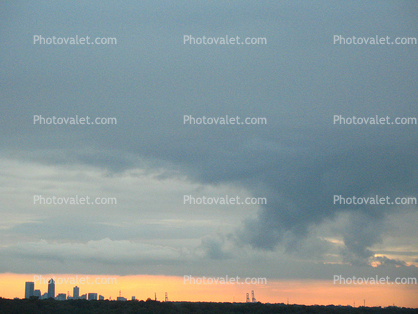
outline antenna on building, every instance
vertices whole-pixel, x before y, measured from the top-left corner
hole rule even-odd
[[[156,292],[155,293],[155,301],[157,301]]]
[[[246,302],[249,303],[250,303],[249,294],[250,293],[246,293]]]
[[[168,295],[166,291],[165,294],[165,302],[168,302]]]
[[[119,290],[119,297],[121,297],[121,290]]]

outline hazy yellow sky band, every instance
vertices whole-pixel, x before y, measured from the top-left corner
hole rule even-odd
[[[263,303],[286,303],[289,299],[289,304],[322,305],[334,304],[340,305],[362,306],[365,299],[366,306],[380,306],[384,307],[392,305],[418,308],[418,285],[400,285],[392,284],[372,285],[368,284],[356,285],[334,285],[332,280],[328,281],[297,280],[285,281],[269,281],[265,284],[256,285],[246,284],[183,284],[183,277],[138,275],[132,276],[92,275],[77,275],[79,281],[80,295],[93,292],[103,295],[106,299],[115,299],[121,289],[121,295],[129,300],[134,296],[139,300],[153,299],[156,292],[158,301],[163,301],[166,291],[170,301],[245,302],[246,293],[251,293],[254,289],[256,299]],[[17,274],[5,273],[0,275],[0,296],[4,298],[24,298],[25,281],[35,281],[39,274]],[[75,280],[76,275],[68,274],[48,274],[41,277],[45,282],[40,281],[35,282],[35,289],[40,289],[42,294],[47,292],[47,280],[52,277],[58,278],[62,281],[67,280],[68,283],[56,284],[55,293],[69,293],[72,297],[74,284],[69,280]],[[99,283],[104,278],[115,278],[117,283],[101,284],[94,284],[97,279]],[[80,284],[82,277],[85,281],[88,276],[90,284]]]

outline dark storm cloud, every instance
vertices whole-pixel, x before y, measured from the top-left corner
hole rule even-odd
[[[310,157],[296,156],[294,161],[288,161],[284,167],[289,173],[269,173],[265,174],[271,184],[268,196],[269,202],[255,221],[247,222],[244,234],[249,242],[255,246],[272,249],[288,230],[302,237],[307,234],[309,225],[321,223],[324,219],[335,217],[338,213],[347,211],[352,213],[350,225],[344,230],[340,231],[346,245],[347,250],[357,258],[368,258],[373,254],[367,249],[381,240],[381,235],[384,230],[383,218],[389,213],[401,209],[391,205],[341,205],[333,203],[333,195],[353,196],[362,197],[373,196],[377,194],[390,196],[393,201],[398,196],[408,196],[415,195],[417,188],[415,173],[418,166],[417,161],[417,152],[413,144],[396,147],[391,145],[383,146],[366,146],[337,153],[333,153],[331,147],[326,155],[316,160],[313,150]]]

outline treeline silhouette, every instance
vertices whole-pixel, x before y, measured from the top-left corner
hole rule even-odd
[[[79,314],[88,313],[159,313],[163,314],[180,313],[221,313],[225,314],[232,313],[254,313],[263,314],[267,313],[302,314],[306,313],[345,314],[418,314],[418,309],[391,307],[386,308],[374,307],[360,307],[356,308],[344,306],[312,306],[296,305],[274,304],[250,303],[222,303],[200,302],[159,302],[148,299],[147,301],[98,301],[76,300],[57,301],[53,299],[40,300],[33,296],[31,299],[6,299],[0,298],[0,313],[29,313],[33,314],[42,313],[75,313]]]

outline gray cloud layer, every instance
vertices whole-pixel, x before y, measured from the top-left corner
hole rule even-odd
[[[11,1],[4,3],[0,14],[1,66],[1,154],[4,159],[70,169],[81,167],[99,169],[111,178],[139,168],[148,173],[158,173],[157,179],[183,179],[191,184],[245,188],[252,196],[268,198],[268,204],[261,207],[256,217],[237,214],[233,230],[217,233],[214,227],[188,226],[183,228],[146,226],[143,232],[126,227],[78,222],[76,214],[70,213],[23,222],[3,231],[7,239],[32,234],[38,239],[59,239],[64,242],[83,241],[87,251],[93,240],[105,245],[108,237],[139,252],[147,252],[150,244],[128,244],[125,239],[141,240],[155,238],[202,239],[194,254],[217,260],[238,259],[245,266],[239,253],[244,247],[257,256],[259,251],[279,250],[284,247],[286,256],[315,256],[322,261],[328,253],[337,254],[342,262],[364,265],[374,260],[373,247],[384,242],[390,215],[413,212],[417,207],[375,206],[338,206],[332,204],[334,194],[346,196],[416,196],[418,171],[417,126],[378,126],[332,125],[333,115],[354,116],[416,116],[417,51],[415,46],[333,45],[333,35],[365,37],[374,36],[407,37],[416,36],[416,4],[412,2],[386,2],[377,6],[374,2],[339,3],[332,7],[326,2],[234,2],[126,2],[117,6],[109,2],[69,3],[30,2],[23,6]],[[119,43],[114,46],[50,46],[33,44],[33,34],[46,36],[93,36],[116,37]],[[183,115],[204,116],[227,116],[267,117],[269,124],[254,126],[200,126],[183,124]],[[196,36],[217,36],[266,37],[269,44],[254,46],[225,46],[183,45],[183,34]],[[117,117],[117,125],[85,126],[33,125],[33,115]],[[314,229],[332,223],[347,213],[348,221],[332,231],[332,236],[344,242],[337,249],[327,241],[311,238]],[[181,244],[167,250],[157,249],[156,258],[177,260]],[[380,263],[407,266],[401,261],[380,256]],[[191,215],[186,208],[177,212],[184,220]],[[15,244],[6,254],[15,254],[22,244]],[[47,257],[55,248],[36,251]],[[63,225],[72,226],[76,234],[61,229]],[[160,217],[174,214],[167,208]],[[208,219],[214,219],[217,214],[207,212]],[[124,208],[127,217],[133,214]]]

